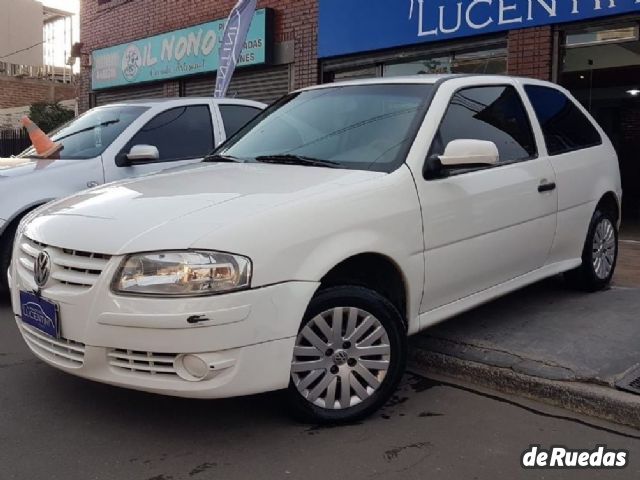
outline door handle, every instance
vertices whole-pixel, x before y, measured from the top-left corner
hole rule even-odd
[[[541,183],[538,188],[538,192],[542,193],[552,191],[556,189],[556,183],[552,182],[548,182],[546,183]]]
[[[95,181],[88,181],[86,185],[87,185],[87,188],[93,188],[99,185],[99,182]]]

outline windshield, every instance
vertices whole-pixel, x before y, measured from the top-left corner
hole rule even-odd
[[[404,156],[416,133],[418,122],[424,115],[423,109],[433,88],[431,84],[382,84],[374,85],[343,86],[299,92],[286,97],[268,109],[245,127],[216,153],[221,155],[246,161],[280,158],[291,162],[293,157],[300,157],[304,160],[314,159],[317,167],[322,161],[334,167],[388,172],[392,171],[404,162]]]
[[[53,141],[61,143],[63,147],[57,158],[64,159],[87,159],[97,157],[136,119],[149,108],[140,106],[106,106],[93,109],[78,117],[50,134]],[[20,153],[19,157],[37,157],[36,152],[32,147]]]

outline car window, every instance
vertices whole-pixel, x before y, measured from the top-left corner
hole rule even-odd
[[[297,92],[285,97],[270,107],[247,125],[217,153],[236,157],[245,161],[252,161],[262,156],[285,155],[306,157],[330,162],[337,168],[391,172],[404,163],[406,150],[413,140],[433,88],[432,84],[382,84],[340,86]]]
[[[536,144],[527,113],[520,97],[513,86],[487,86],[462,89],[455,93],[444,116],[432,147],[431,154],[441,155],[449,142],[460,139],[474,139],[494,142],[499,150],[499,163],[529,160],[537,155]]]
[[[226,104],[228,105],[219,105],[220,112],[222,117],[227,138],[231,137],[245,125],[259,114],[261,110],[255,107],[251,107],[247,106]]]
[[[57,157],[66,160],[76,160],[93,158],[102,154],[120,134],[149,107],[139,106],[119,106],[115,105],[95,108],[78,117],[50,134],[53,141],[60,143],[63,147]],[[36,150],[31,147],[18,156],[23,157],[29,157],[36,156]]]
[[[602,138],[592,123],[580,110],[573,101],[560,91],[553,88],[528,84],[525,89],[535,111],[543,132],[549,155],[556,155],[580,149],[587,148],[602,144]]]
[[[211,116],[209,107],[205,105],[195,105],[172,108],[157,115],[142,128],[123,149],[123,153],[128,153],[134,145],[152,145],[158,148],[160,161],[170,161],[200,158],[208,154],[214,148],[214,141]]]

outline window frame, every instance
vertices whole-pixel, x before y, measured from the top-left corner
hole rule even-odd
[[[224,103],[220,102],[217,106],[220,118],[221,126],[227,140],[232,137],[244,128],[248,124],[252,122],[254,118],[258,117],[265,109],[257,106],[251,105],[231,103]],[[257,113],[248,121],[244,124],[239,127],[236,131],[230,134],[227,130],[227,126],[225,120],[225,116],[223,113],[223,109],[227,107],[235,107],[255,110]]]
[[[188,104],[170,107],[158,112],[145,122],[143,126],[138,129],[123,146],[116,157],[116,165],[120,167],[132,166],[127,160],[127,155],[135,144],[133,143],[135,138],[146,126],[157,118],[157,117],[173,110],[182,109],[182,108],[187,109],[193,107],[206,107],[209,113],[208,118],[212,141],[213,146],[211,150],[215,149],[216,141],[216,133],[214,129],[214,123],[211,105],[206,103],[196,103],[192,104]],[[159,159],[155,161],[145,161],[144,164],[169,163],[180,161],[194,160],[205,156],[210,150],[201,156],[183,157],[163,160]]]
[[[584,112],[588,112],[581,104],[561,90],[552,86],[533,83],[523,83],[522,87],[529,103],[535,116],[536,121],[539,125],[546,153],[548,157],[555,157],[566,154],[602,146],[604,142],[602,133],[598,124]],[[527,87],[533,87],[542,88],[560,93],[577,109],[592,127],[597,134],[599,141],[591,145],[584,146],[568,149],[561,152],[552,154],[549,150],[548,144],[543,125],[539,117],[534,104],[527,91]]]
[[[462,86],[454,90],[447,102],[447,106],[444,113],[441,117],[428,150],[428,154],[423,167],[423,176],[427,181],[440,180],[451,177],[474,172],[489,170],[519,163],[531,161],[540,158],[540,150],[533,126],[531,117],[527,108],[527,104],[528,98],[525,99],[515,84],[507,83],[486,83],[488,84]],[[495,88],[497,87],[512,88],[520,100],[525,114],[527,118],[527,124],[529,128],[535,151],[529,158],[523,159],[500,162],[494,165],[490,165],[474,167],[447,168],[444,174],[433,177],[428,176],[430,159],[436,154],[432,153],[436,139],[451,105],[452,99],[461,91],[470,89],[487,88]]]

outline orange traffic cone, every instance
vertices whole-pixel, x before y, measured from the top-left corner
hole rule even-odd
[[[26,128],[31,141],[38,155],[44,158],[47,158],[56,153],[62,149],[62,145],[54,142],[32,121],[25,115],[21,120],[22,125]]]

